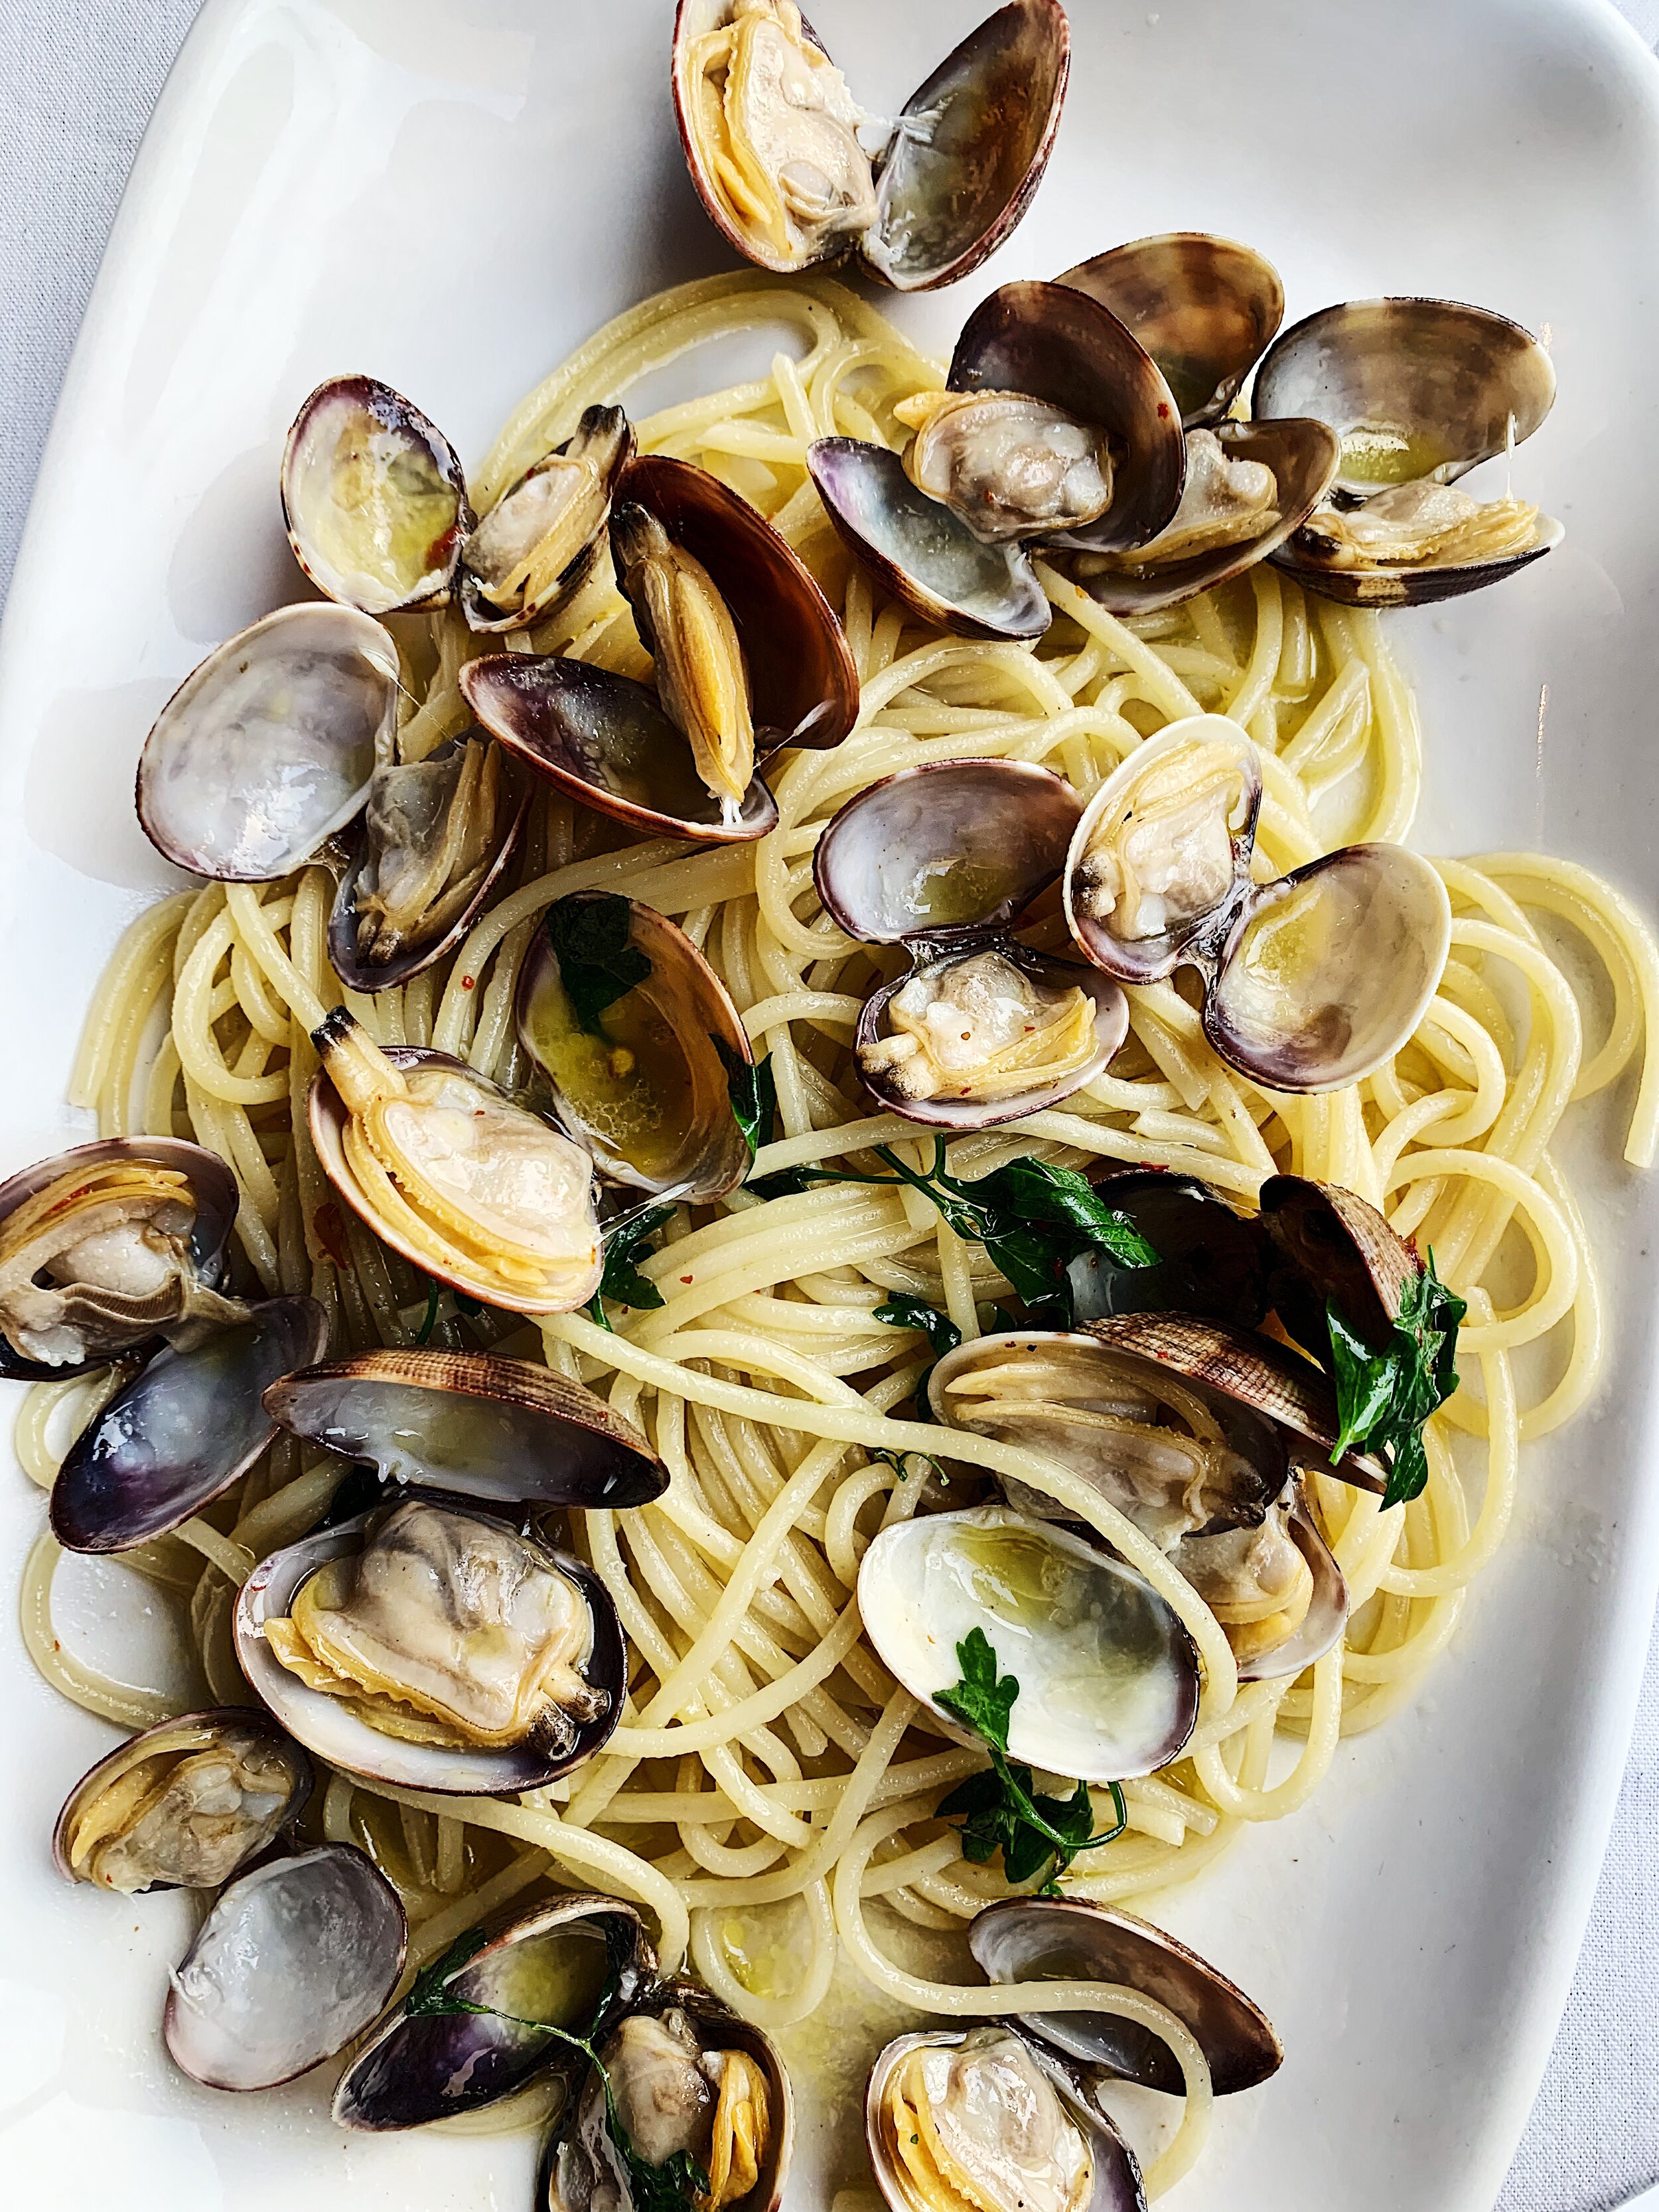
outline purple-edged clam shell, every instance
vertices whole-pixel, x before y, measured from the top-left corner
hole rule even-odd
[[[1066,270],[1056,281],[1097,299],[1127,327],[1160,368],[1181,409],[1186,428],[1217,422],[1227,410],[1283,319],[1285,291],[1275,269],[1254,250],[1229,240],[1205,233],[1174,233],[1143,238],[1111,249]]]
[[[234,1610],[233,1632],[238,1661],[252,1688],[290,1735],[325,1763],[373,1781],[453,1795],[511,1796],[546,1784],[598,1753],[618,1724],[627,1680],[626,1652],[614,1601],[591,1568],[568,1554],[543,1547],[549,1559],[575,1584],[591,1611],[593,1632],[592,1652],[582,1670],[587,1681],[609,1693],[605,1711],[579,1726],[574,1742],[561,1752],[529,1743],[502,1747],[459,1747],[400,1740],[377,1729],[350,1710],[347,1701],[312,1689],[278,1662],[264,1632],[264,1621],[287,1617],[300,1585],[322,1565],[361,1549],[369,1515],[310,1534],[260,1563],[243,1585]]]
[[[285,1296],[251,1308],[246,1320],[216,1330],[184,1351],[167,1347],[110,1400],[71,1447],[52,1490],[50,1513],[52,1533],[70,1551],[100,1553],[123,1551],[176,1528],[236,1481],[274,1439],[277,1427],[261,1403],[262,1392],[280,1376],[320,1358],[328,1332],[325,1310],[310,1297]]]
[[[1533,544],[1517,552],[1484,561],[1427,567],[1337,568],[1303,553],[1294,535],[1268,556],[1274,567],[1310,592],[1343,605],[1374,607],[1431,605],[1502,581],[1538,561],[1561,543],[1566,533],[1563,523],[1540,514]]]
[[[401,1976],[407,1942],[407,1921],[395,1891],[363,1852],[351,1846],[331,1844],[297,1856],[272,1860],[240,1876],[221,1893],[173,1976],[162,2019],[168,2052],[184,2072],[209,2087],[242,2093],[279,2087],[335,2056],[366,2028],[383,2007]]]

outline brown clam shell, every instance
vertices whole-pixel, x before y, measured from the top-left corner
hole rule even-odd
[[[1086,293],[1109,309],[1132,331],[1160,368],[1178,401],[1186,428],[1215,423],[1224,415],[1282,321],[1285,301],[1282,283],[1272,264],[1251,248],[1204,232],[1153,235],[1117,246],[1064,272],[1056,281]]]
[[[1323,1313],[1327,1300],[1334,1300],[1347,1325],[1376,1352],[1386,1347],[1407,1290],[1422,1276],[1424,1265],[1412,1246],[1396,1234],[1379,1212],[1349,1189],[1297,1176],[1278,1175],[1264,1182],[1258,1197],[1261,1218],[1291,1281],[1275,1280],[1275,1308],[1299,1342],[1309,1342],[1304,1330],[1311,1322],[1316,1328],[1310,1349],[1320,1351],[1328,1341]],[[1294,1310],[1285,1310],[1287,1297]]]

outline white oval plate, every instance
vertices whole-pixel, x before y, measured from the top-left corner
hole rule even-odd
[[[209,0],[158,110],[125,202],[64,397],[12,593],[0,663],[0,981],[7,1035],[0,1172],[85,1133],[61,1102],[83,1006],[117,931],[169,878],[133,821],[132,769],[152,714],[207,647],[297,589],[276,500],[280,440],[301,397],[326,374],[368,370],[404,388],[476,460],[520,394],[603,320],[661,285],[726,265],[686,183],[668,107],[669,0]],[[1292,318],[1339,297],[1411,290],[1476,299],[1551,332],[1562,397],[1517,470],[1520,487],[1569,525],[1565,547],[1511,584],[1393,625],[1422,692],[1429,767],[1419,841],[1431,851],[1545,844],[1652,897],[1659,816],[1653,713],[1659,294],[1638,272],[1659,269],[1659,71],[1601,0],[1073,0],[1074,76],[1056,156],[1030,216],[969,284],[894,312],[940,350],[983,291],[1153,230],[1203,227],[1250,240],[1284,270]],[[1589,1211],[1613,1326],[1611,1378],[1589,1416],[1527,1460],[1518,1522],[1417,1708],[1348,1747],[1311,1811],[1255,1835],[1167,1916],[1266,2004],[1289,2052],[1272,2085],[1222,2106],[1210,2154],[1172,2203],[1217,2212],[1489,2212],[1542,2069],[1587,1912],[1626,1747],[1659,1562],[1653,1423],[1655,1194],[1616,1164],[1623,1124],[1592,1115],[1565,1148]],[[157,2034],[167,1964],[183,1950],[191,1907],[176,1895],[122,1903],[56,1881],[46,1842],[61,1795],[111,1736],[45,1689],[9,1630],[0,1648],[0,2098],[7,2195],[60,2212],[368,2212],[530,2204],[529,2138],[347,2138],[327,2125],[322,2085],[243,2101],[196,2088],[167,2067]],[[969,0],[814,0],[813,15],[868,104],[889,112],[982,9]],[[865,2187],[846,2103],[810,2117],[792,2205],[816,2212],[840,2186]],[[0,1480],[0,1555],[15,1577],[40,1516],[37,1497],[14,1471]],[[826,2077],[805,2062],[802,2085],[816,2111]],[[78,1593],[96,1616],[116,1579]]]

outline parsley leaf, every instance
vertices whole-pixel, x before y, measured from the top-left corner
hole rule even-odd
[[[1392,1464],[1382,1502],[1384,1509],[1418,1497],[1426,1484],[1428,1471],[1422,1425],[1457,1388],[1456,1339],[1467,1307],[1437,1277],[1431,1252],[1425,1269],[1406,1289],[1386,1347],[1377,1352],[1346,1325],[1333,1301],[1326,1310],[1340,1425],[1332,1463],[1351,1447],[1386,1448]]]
[[[472,2006],[450,1991],[447,1984],[459,1974],[489,1941],[483,1930],[475,1928],[459,1936],[447,1949],[418,1974],[405,2002],[404,2011],[410,2017],[443,2016],[461,2012],[486,2011],[489,2008]]]
[[[615,894],[572,894],[550,906],[544,919],[544,932],[557,961],[563,988],[581,1029],[598,1035],[599,1016],[652,973],[649,959],[630,943],[632,915],[629,900]]]
[[[751,1160],[761,1145],[770,1140],[776,1109],[775,1079],[770,1054],[750,1065],[721,1039],[715,1036],[713,1041],[725,1070],[732,1111],[749,1148]]]
[[[904,1293],[895,1293],[873,1310],[873,1318],[896,1328],[915,1331],[925,1335],[936,1360],[957,1346],[962,1340],[959,1328],[947,1316],[921,1299]]]
[[[614,1224],[604,1240],[604,1271],[599,1289],[587,1309],[590,1316],[602,1328],[611,1328],[603,1309],[606,1298],[636,1310],[652,1310],[662,1308],[665,1301],[653,1283],[640,1272],[637,1262],[641,1253],[651,1249],[650,1241],[672,1212],[672,1205],[666,1203],[647,1206]]]
[[[1114,1826],[1096,1835],[1088,1786],[1079,1780],[1069,1799],[1035,1794],[1031,1768],[1006,1758],[1010,1717],[1020,1690],[1017,1677],[999,1674],[995,1651],[977,1626],[956,1649],[962,1677],[956,1688],[939,1692],[936,1702],[988,1743],[991,1760],[989,1771],[969,1776],[939,1803],[940,1818],[961,1817],[963,1856],[975,1863],[985,1863],[1000,1850],[1006,1880],[1022,1884],[1046,1867],[1050,1869],[1042,1893],[1057,1893],[1057,1879],[1078,1854],[1115,1840],[1127,1828],[1127,1809],[1119,1784],[1109,1784],[1116,1819]]]
[[[975,1182],[960,1179],[946,1172],[946,1139],[938,1136],[933,1165],[925,1174],[910,1168],[886,1145],[875,1147],[878,1156],[895,1171],[890,1175],[869,1175],[807,1167],[787,1170],[750,1186],[766,1199],[798,1194],[822,1183],[907,1183],[927,1195],[959,1237],[980,1243],[1036,1317],[1067,1328],[1073,1320],[1071,1287],[1066,1273],[1072,1261],[1088,1250],[1101,1251],[1125,1267],[1158,1265],[1160,1255],[1126,1217],[1109,1206],[1085,1176],[1075,1170],[1024,1158],[1011,1162]]]

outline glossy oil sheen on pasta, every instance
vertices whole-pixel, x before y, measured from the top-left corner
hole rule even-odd
[[[811,440],[839,433],[902,443],[893,403],[943,380],[874,310],[832,282],[738,275],[666,293],[610,325],[523,404],[471,486],[479,513],[600,403],[707,340],[775,327],[793,336],[767,375],[641,420],[641,446],[708,466],[753,501],[812,567],[843,618],[863,684],[860,726],[841,747],[774,767],[780,827],[760,843],[702,851],[636,842],[550,789],[538,797],[510,884],[447,963],[372,1000],[342,992],[325,960],[331,878],[316,866],[275,885],[210,885],[162,901],[128,931],[89,1018],[73,1091],[106,1133],[190,1133],[235,1168],[242,1253],[262,1285],[322,1299],[341,1349],[410,1340],[428,1285],[333,1204],[302,1127],[314,1024],[342,998],[380,1042],[437,1046],[510,1085],[520,1073],[511,1006],[525,946],[548,903],[581,888],[622,891],[678,919],[714,964],[775,1071],[783,1131],[757,1165],[852,1164],[872,1144],[918,1145],[912,1125],[851,1104],[850,1036],[874,968],[817,908],[810,868],[818,832],[850,794],[896,769],[974,754],[1044,763],[1087,793],[1145,738],[1180,716],[1219,710],[1247,727],[1266,764],[1260,847],[1277,873],[1346,842],[1407,837],[1418,799],[1420,741],[1414,706],[1377,617],[1309,599],[1265,565],[1220,594],[1125,623],[1041,567],[1058,619],[1036,650],[943,636],[878,599],[833,538],[803,468]],[[854,1583],[869,1537],[916,1510],[938,1431],[894,1418],[927,1363],[921,1341],[872,1317],[894,1291],[927,1297],[974,1337],[1007,1286],[916,1193],[849,1185],[765,1201],[741,1188],[694,1224],[684,1208],[647,1270],[666,1303],[605,1333],[583,1314],[496,1328],[497,1346],[580,1378],[648,1433],[673,1479],[655,1506],[573,1515],[572,1539],[613,1592],[636,1659],[630,1705],[605,1755],[524,1801],[423,1799],[334,1776],[324,1802],[327,1834],[369,1843],[407,1900],[417,1964],[544,1875],[638,1899],[654,1914],[667,1966],[688,1958],[720,1997],[788,2040],[825,2003],[838,1958],[893,2006],[965,2019],[1018,2009],[1020,1992],[917,1972],[1004,1883],[933,1816],[939,1796],[981,1761],[943,1741],[863,1641]],[[1402,1510],[1317,1475],[1312,1491],[1355,1606],[1346,1639],[1298,1681],[1239,1684],[1225,1635],[1191,1586],[1096,1490],[1026,1449],[956,1431],[952,1458],[1049,1492],[1148,1577],[1190,1628],[1206,1675],[1197,1731],[1174,1766],[1125,1787],[1130,1833],[1070,1870],[1067,1891],[1147,1911],[1257,1824],[1291,1816],[1317,1793],[1340,1738],[1386,1721],[1447,1650],[1470,1582],[1492,1560],[1510,1516],[1521,1445],[1570,1419],[1594,1385],[1602,1323],[1583,1220],[1550,1149],[1564,1114],[1638,1060],[1659,1001],[1659,954],[1626,902],[1577,866],[1515,853],[1439,863],[1455,908],[1451,957],[1439,993],[1407,1048],[1353,1091],[1305,1098],[1265,1093],[1217,1060],[1174,984],[1131,990],[1131,1040],[1105,1073],[1059,1109],[953,1143],[951,1170],[972,1176],[1022,1152],[1073,1165],[1148,1162],[1194,1174],[1247,1202],[1276,1169],[1345,1184],[1383,1209],[1468,1302],[1460,1392],[1428,1426],[1429,1487]],[[245,1696],[225,1635],[231,1596],[252,1565],[321,1515],[343,1470],[284,1439],[228,1501],[126,1561],[186,1606],[214,1694]],[[418,758],[467,725],[457,671],[486,641],[442,614],[392,619],[404,661],[404,757]],[[1044,1983],[1043,2011],[1093,2005],[1133,2014],[1169,2040],[1188,2078],[1185,2116],[1146,2170],[1152,2195],[1185,2173],[1203,2142],[1211,2095],[1202,2055],[1171,2014],[1129,1990]],[[54,1541],[43,1534],[27,1566],[24,1620],[38,1665],[70,1698],[130,1727],[161,1717],[160,1701],[107,1682],[55,1643],[49,1620]],[[603,565],[570,604],[514,645],[645,673],[633,621]],[[23,1463],[42,1486],[108,1380],[37,1385],[18,1430]],[[1565,926],[1605,973],[1593,1046],[1576,985],[1551,950]],[[1626,1157],[1648,1165],[1659,1133],[1659,1063],[1643,1065]],[[1524,1404],[1514,1355],[1559,1332],[1547,1394]],[[1498,1303],[1516,1243],[1534,1262],[1516,1304]],[[436,1340],[466,1342],[446,1310]]]

